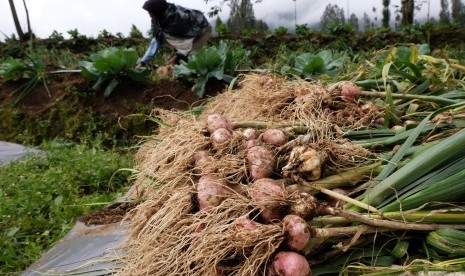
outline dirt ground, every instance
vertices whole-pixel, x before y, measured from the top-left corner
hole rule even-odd
[[[123,78],[109,97],[103,97],[103,91],[94,91],[91,89],[93,82],[83,78],[79,75],[58,75],[46,80],[50,92],[50,96],[43,83],[38,83],[35,87],[24,99],[19,105],[20,110],[32,115],[46,111],[52,105],[73,93],[80,93],[80,101],[76,103],[87,108],[91,108],[99,114],[113,113],[116,112],[123,116],[137,112],[136,107],[142,104],[151,104],[154,106],[166,109],[173,109],[186,110],[201,103],[203,99],[197,96],[195,92],[191,90],[192,84],[184,83],[168,79],[164,79],[157,81],[134,82]],[[0,106],[10,103],[20,94],[21,85],[25,82],[6,82],[0,80]],[[207,87],[207,97],[215,95],[220,92],[226,87],[224,83],[211,81]]]

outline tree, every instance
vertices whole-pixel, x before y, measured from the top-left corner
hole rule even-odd
[[[363,30],[366,31],[370,29],[371,29],[371,19],[369,15],[365,12],[363,16]]]
[[[231,33],[239,34],[242,30],[250,29],[254,29],[255,22],[255,18],[253,8],[250,0],[232,0],[229,5],[231,9],[229,18],[227,21],[226,26]]]
[[[321,28],[324,29],[330,25],[335,23],[340,24],[344,24],[345,22],[344,10],[336,5],[328,4],[326,7],[320,20]]]
[[[390,0],[383,0],[383,8],[382,15],[383,13],[382,26],[385,28],[389,28],[390,18],[390,9],[389,11]]]
[[[442,0],[440,1],[441,5],[441,10],[439,14],[439,22],[445,24],[450,24],[450,17],[449,4],[449,0]]]
[[[254,30],[258,32],[263,32],[268,28],[264,22],[258,21],[255,18],[254,12],[252,4],[249,0],[231,0],[229,5],[231,9],[229,18],[226,23],[227,30],[234,34],[238,34],[245,30]]]
[[[401,0],[401,9],[402,19],[401,23],[404,27],[405,26],[413,24],[414,16],[414,0]]]
[[[215,21],[215,27],[220,26],[218,25],[223,25],[224,24],[220,17],[218,15]]]
[[[352,26],[355,31],[358,32],[360,30],[359,25],[359,20],[357,16],[353,13],[350,16],[350,17],[348,21]]]
[[[452,0],[451,2],[452,6],[451,4],[452,11],[451,16],[453,22],[460,25],[465,26],[465,9],[464,5],[461,0]]]
[[[27,7],[25,0],[23,0],[23,4],[25,9],[27,21],[28,31],[27,33],[24,33],[21,27],[16,9],[15,5],[13,0],[8,0],[9,2],[10,8],[14,22],[15,28],[17,33],[20,40],[21,41],[25,41],[29,39],[32,35],[31,25],[30,22],[29,15]]]
[[[372,28],[374,28],[378,27],[378,20],[377,11],[376,7],[372,7],[372,10],[374,18],[374,22],[372,22]]]
[[[256,27],[255,27],[259,34],[260,33],[266,33],[267,30],[269,30],[269,26],[267,25],[265,21],[261,20],[258,20],[256,23]]]
[[[220,11],[221,11],[224,4],[226,4],[231,5],[232,3],[238,1],[236,0],[218,0],[221,3],[218,4],[218,5],[211,7],[211,9],[209,13],[207,14],[211,17],[217,16]],[[210,0],[205,0],[206,3],[217,1],[217,0]],[[254,3],[258,3],[262,2],[262,0],[254,0]]]

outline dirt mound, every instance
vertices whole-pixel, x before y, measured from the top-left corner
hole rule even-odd
[[[127,212],[128,212],[137,205],[134,203],[124,202],[126,203],[116,203],[106,207],[106,208],[93,212],[79,219],[83,222],[88,226],[95,225],[102,225],[114,223],[119,222],[123,219]]]

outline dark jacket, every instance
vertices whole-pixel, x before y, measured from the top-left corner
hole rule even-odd
[[[169,3],[162,17],[152,20],[152,29],[154,37],[160,38],[163,32],[175,36],[189,38],[200,36],[204,33],[209,25],[208,21],[201,11],[191,9],[187,9],[181,6]]]

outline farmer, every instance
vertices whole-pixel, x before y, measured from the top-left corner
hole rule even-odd
[[[189,9],[170,3],[165,0],[149,0],[144,3],[143,8],[148,12],[151,18],[153,37],[149,47],[137,67],[145,66],[150,63],[153,58],[162,44],[165,43],[176,52],[174,56],[169,60],[168,65],[173,66],[181,60],[187,61],[187,58],[190,52],[200,49],[207,41],[211,34],[211,27],[203,13],[197,10]]]

